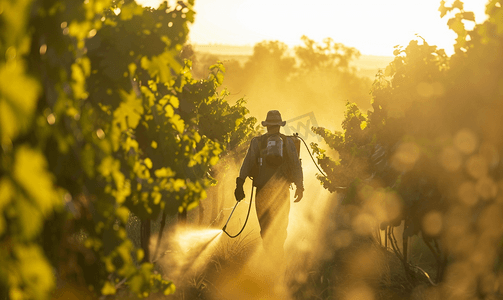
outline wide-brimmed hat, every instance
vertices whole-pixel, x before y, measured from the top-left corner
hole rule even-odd
[[[286,122],[287,121],[282,121],[282,118],[280,112],[277,110],[272,110],[267,113],[267,115],[266,120],[261,122],[262,126],[275,126],[273,125],[285,126]]]

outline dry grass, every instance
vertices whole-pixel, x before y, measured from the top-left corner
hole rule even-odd
[[[166,299],[284,299],[288,300],[307,299],[367,299],[371,300],[390,299],[406,299],[417,300],[428,299],[430,295],[431,285],[423,274],[419,272],[408,278],[405,274],[402,264],[395,254],[381,246],[375,238],[370,236],[360,235],[353,231],[351,216],[345,208],[329,204],[325,209],[330,212],[322,217],[328,220],[316,234],[317,243],[303,251],[287,250],[284,267],[278,268],[261,253],[261,240],[257,232],[249,229],[236,239],[230,239],[223,234],[215,246],[201,258],[202,247],[194,247],[184,254],[184,259],[193,257],[203,261],[202,266],[194,269],[178,261],[179,254],[164,248],[167,260],[156,264],[156,269],[167,278],[174,280],[177,292]],[[431,257],[417,254],[422,252],[415,251],[411,261],[428,269],[428,263]],[[413,249],[422,249],[420,243],[415,243]],[[156,299],[160,296],[152,295],[150,299]]]
[[[174,278],[178,291],[168,299],[219,299],[248,299],[340,299],[411,299],[415,300],[426,299],[429,284],[425,277],[418,273],[410,279],[405,274],[400,260],[391,252],[383,248],[371,237],[354,235],[350,244],[339,248],[331,248],[329,243],[324,250],[324,259],[312,260],[306,256],[304,260],[299,258],[300,253],[292,253],[288,256],[285,268],[281,275],[275,274],[273,285],[267,275],[268,270],[260,263],[266,263],[259,254],[261,241],[249,234],[241,236],[235,240],[223,239],[211,254],[204,268],[191,272],[184,273],[182,277]],[[263,295],[277,295],[279,298],[268,298]],[[335,232],[326,232],[325,238]],[[272,290],[276,291],[272,294],[268,294]],[[342,228],[337,228],[339,233]]]

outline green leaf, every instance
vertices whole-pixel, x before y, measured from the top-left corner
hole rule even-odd
[[[53,273],[51,265],[48,263],[42,250],[38,245],[16,245],[14,251],[16,258],[16,264],[15,268],[20,276],[23,284],[30,291],[32,295],[43,295],[48,293],[55,287],[55,277]]]
[[[129,216],[129,209],[123,206],[121,206],[116,209],[116,215],[123,224],[127,224]]]
[[[465,28],[461,18],[457,17],[459,18],[453,18],[449,20],[447,24],[451,30],[452,30],[459,35],[462,34],[465,30]]]
[[[455,0],[452,6],[453,9],[456,8],[460,10],[461,11],[463,10],[464,6],[463,2],[460,0]]]
[[[62,203],[57,198],[57,194],[52,186],[54,186],[52,174],[47,171],[47,163],[44,156],[41,153],[26,146],[21,146],[16,152],[14,168],[14,178],[27,192],[35,202],[38,209],[45,215],[52,211],[53,207],[57,204]]]
[[[475,14],[472,12],[463,12],[462,14],[462,18],[465,20],[471,21],[475,22]]]
[[[130,93],[124,92],[126,91],[121,91],[121,95],[122,101],[120,105],[114,112],[114,121],[119,124],[119,127],[123,130],[130,128],[136,128],[139,122],[144,111],[141,98],[136,97],[134,90],[131,90]]]
[[[443,18],[447,13],[448,12],[452,9],[445,6],[445,0],[443,0],[440,2],[440,6],[438,10],[440,13],[440,17]]]
[[[124,5],[123,4],[119,17],[120,15],[121,20],[126,21],[131,19],[136,15],[142,15],[143,13],[143,7],[139,5],[134,1],[131,1]]]
[[[175,129],[179,132],[177,133],[183,133],[185,127],[185,123],[183,119],[178,115],[174,115],[170,120],[170,121],[173,125],[174,129]]]
[[[152,162],[150,158],[145,158],[144,160],[144,164],[146,165],[148,169],[152,169]]]
[[[72,84],[72,88],[75,98],[80,99],[85,95],[85,81],[86,77],[85,76],[84,71],[81,67],[80,64],[74,63],[71,67],[71,76],[73,81]]]
[[[137,254],[136,257],[137,261],[142,261],[144,257],[144,253],[143,249],[137,249],[136,254]]]
[[[171,105],[167,105],[164,107],[165,111],[165,116],[169,118],[173,117],[175,113],[174,110],[174,109]]]
[[[113,171],[117,170],[120,166],[120,162],[115,160],[112,156],[106,156],[101,162],[98,168],[98,170],[103,177],[109,177]]]
[[[360,124],[360,125],[361,130],[365,130],[363,129],[367,128],[368,125],[367,121],[362,121]]]
[[[101,290],[101,294],[104,295],[114,295],[116,293],[116,289],[113,283],[106,281],[104,285]]]
[[[154,173],[158,178],[173,177],[175,174],[176,173],[169,168],[170,167],[166,167],[164,168],[158,169],[154,171]]]
[[[26,131],[31,124],[33,114],[36,107],[37,99],[41,89],[39,83],[25,73],[24,61],[19,60],[12,63],[0,64],[0,144],[10,143],[18,134]]]
[[[176,290],[175,284],[171,283],[169,283],[167,288],[166,288],[163,293],[165,294],[163,295],[167,295],[174,294]]]
[[[172,76],[171,69],[176,73],[179,73],[183,66],[177,59],[177,50],[170,50],[169,52],[167,51],[157,56],[153,56],[150,60],[147,56],[142,57],[141,62],[141,67],[149,72],[149,75],[153,78],[158,78],[162,82],[169,82]]]

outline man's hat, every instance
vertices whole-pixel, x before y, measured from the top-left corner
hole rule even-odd
[[[272,126],[274,125],[285,126],[286,122],[287,121],[282,121],[282,118],[280,112],[277,110],[272,110],[267,113],[267,115],[266,120],[261,122],[262,126]]]

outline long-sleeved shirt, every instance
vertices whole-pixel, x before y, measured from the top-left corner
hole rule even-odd
[[[255,137],[251,140],[250,145],[240,170],[239,177],[244,180],[248,177],[256,177],[254,179],[255,183],[260,183],[268,180],[270,178],[263,178],[272,176],[271,172],[264,171],[264,167],[260,170],[258,174],[254,174],[254,168],[258,167],[258,161],[261,151],[260,146],[262,139],[266,139],[271,134],[267,133],[261,136]],[[294,183],[298,189],[303,189],[303,173],[296,147],[292,139],[288,137],[283,140],[287,145],[283,148],[286,151],[282,165],[277,168],[282,168],[284,173],[288,174],[286,179]],[[263,162],[262,164],[265,165],[265,158],[262,158]]]

